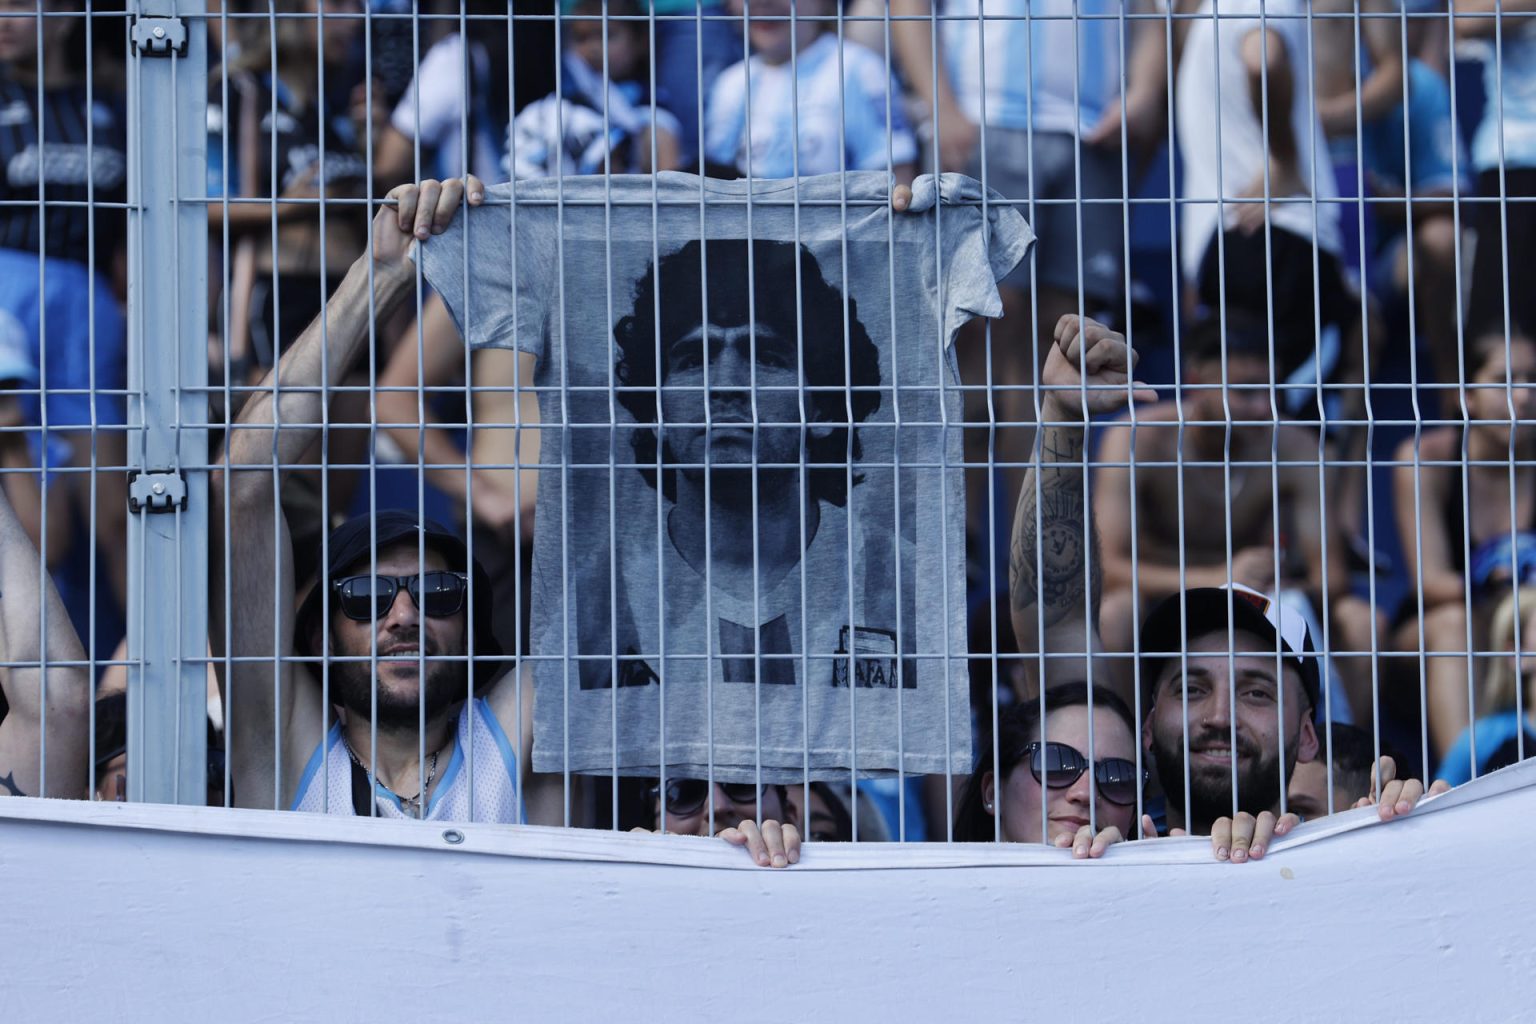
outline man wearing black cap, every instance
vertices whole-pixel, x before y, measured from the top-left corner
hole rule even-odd
[[[228,649],[237,660],[231,665],[228,692],[229,753],[237,803],[248,806],[463,821],[522,821],[518,749],[500,723],[516,721],[517,686],[494,686],[494,677],[507,667],[491,630],[492,588],[454,531],[409,512],[391,510],[352,519],[332,532],[315,584],[293,615],[295,567],[286,519],[273,488],[272,461],[286,472],[318,437],[329,397],[322,389],[342,384],[368,346],[372,316],[382,323],[413,291],[415,274],[406,254],[412,241],[443,229],[464,200],[465,184],[430,182],[396,190],[397,210],[382,210],[374,222],[372,260],[359,258],[328,302],[326,314],[301,335],[263,387],[277,387],[250,400],[229,435],[229,580],[213,592],[230,600]],[[211,616],[217,628],[226,625],[223,608]]]
[[[1320,680],[1315,651],[1302,616],[1251,588],[1238,584],[1227,587],[1189,589],[1165,599],[1149,615],[1141,630],[1142,682],[1150,697],[1142,735],[1167,801],[1168,826],[1201,835],[1211,834],[1217,821],[1233,813],[1233,784],[1235,776],[1239,807],[1255,815],[1279,815],[1282,778],[1289,779],[1297,763],[1313,761],[1321,747],[1314,722],[1320,699]],[[1296,822],[1285,821],[1282,832]]]
[[[1318,663],[1302,619],[1246,587],[1181,590],[1152,611],[1142,629],[1141,682],[1150,690],[1142,743],[1154,760],[1166,796],[1172,834],[1209,834],[1216,859],[1238,862],[1261,857],[1270,841],[1300,823],[1295,814],[1280,814],[1282,786],[1297,762],[1314,759],[1320,746],[1314,721],[1320,694]],[[1014,521],[1010,576],[1014,624],[1022,650],[1039,652],[1031,664],[1048,684],[1104,674],[1097,623],[1101,580],[1095,530],[1085,505],[1084,415],[1111,413],[1156,396],[1130,377],[1135,358],[1120,335],[1091,320],[1068,316],[1059,321],[1042,375],[1041,431],[1037,463],[1027,476]],[[1396,780],[1393,760],[1383,757],[1371,800],[1384,820],[1411,811],[1425,790],[1417,780]],[[1150,817],[1142,820],[1144,835],[1156,835]]]
[[[320,579],[292,618],[293,552],[271,469],[292,467],[320,435],[329,389],[342,383],[366,351],[374,318],[383,323],[414,290],[416,277],[408,249],[444,231],[462,204],[483,201],[482,183],[473,178],[398,187],[374,220],[371,252],[353,265],[318,319],[298,339],[229,432],[226,457],[230,472],[229,580],[213,592],[232,601],[228,615],[216,608],[212,621],[230,632],[229,749],[237,802],[252,806],[460,821],[563,820],[563,800],[549,816],[522,807],[532,712],[530,687],[517,687],[492,633],[492,587],[459,538],[447,528],[398,510],[353,519],[331,534]],[[721,836],[750,850],[759,863],[792,862],[784,831],[747,820]]]

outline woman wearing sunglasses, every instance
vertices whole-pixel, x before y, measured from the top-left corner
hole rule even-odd
[[[986,745],[962,795],[954,829],[954,841],[1044,842],[1057,847],[1071,847],[1075,857],[1099,857],[1110,844],[1133,836],[1137,801],[1146,777],[1136,762],[1137,741],[1132,715],[1122,700],[1098,686],[1092,689],[1092,744],[1089,740],[1089,686],[1083,682],[1052,687],[1045,692],[1045,729],[1040,729],[1040,702],[1034,699],[999,711],[996,749],[1001,771],[994,769],[993,744]]]

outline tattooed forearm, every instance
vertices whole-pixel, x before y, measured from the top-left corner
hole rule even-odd
[[[1072,616],[1097,618],[1102,573],[1097,552],[1097,536],[1087,512],[1084,491],[1084,433],[1081,427],[1046,427],[1042,432],[1037,465],[1027,473],[1014,519],[1010,563],[1010,587],[1013,614],[1018,621],[1031,622],[1039,615],[1046,629]]]

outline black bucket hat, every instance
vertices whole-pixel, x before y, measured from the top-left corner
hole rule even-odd
[[[328,544],[329,560],[324,574],[299,608],[295,623],[294,648],[299,655],[314,658],[327,652],[316,647],[316,641],[329,634],[321,621],[322,599],[334,579],[369,559],[370,549],[380,551],[404,542],[423,543],[427,549],[438,552],[454,571],[468,571],[471,577],[473,618],[470,622],[474,659],[471,669],[475,695],[481,695],[503,668],[504,653],[493,631],[494,597],[489,577],[477,561],[471,563],[466,546],[457,533],[436,521],[418,517],[413,511],[389,509],[372,516],[365,514],[350,519],[332,532]],[[333,596],[330,609],[336,608]]]

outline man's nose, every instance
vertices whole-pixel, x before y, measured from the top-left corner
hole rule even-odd
[[[380,622],[381,628],[396,629],[416,626],[419,622],[419,610],[415,601],[410,593],[407,585],[401,583],[389,611]]]
[[[1231,716],[1226,684],[1222,682],[1212,687],[1209,693],[1203,697],[1198,705],[1191,704],[1190,715],[1194,721],[1204,724],[1215,724],[1225,727],[1230,726]]]

